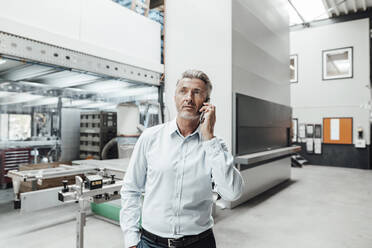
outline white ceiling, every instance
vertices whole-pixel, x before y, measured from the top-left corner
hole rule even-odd
[[[288,0],[288,11],[290,19],[290,26],[298,24],[308,23],[313,21],[325,19],[330,18],[337,16],[346,15],[359,12],[366,11],[368,7],[372,7],[372,0],[310,0]]]

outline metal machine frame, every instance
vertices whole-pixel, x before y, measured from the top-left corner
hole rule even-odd
[[[45,43],[29,39],[0,31],[0,55],[3,56],[16,57],[26,59],[45,64],[68,68],[74,71],[79,71],[88,72],[100,75],[105,75],[121,79],[129,80],[135,82],[145,83],[153,85],[160,85],[160,73],[118,62],[86,54]]]
[[[87,210],[90,206],[90,202],[99,203],[120,199],[120,190],[123,184],[123,176],[121,173],[121,171],[108,169],[104,169],[99,172],[104,178],[102,188],[94,189],[87,189],[82,178],[80,176],[76,176],[76,184],[71,186],[65,186],[62,190],[58,192],[58,197],[60,201],[67,202],[79,202],[79,209],[76,216],[76,226],[77,230],[76,237],[76,248],[84,248],[84,227],[86,223]]]
[[[84,164],[77,166],[73,166],[61,165],[57,168],[52,168],[28,171],[9,171],[8,176],[12,178],[15,189],[19,188],[21,181],[41,182],[45,179],[56,178],[63,176],[76,175],[80,174],[89,175],[100,175],[103,179],[102,187],[94,189],[87,188],[83,180],[80,176],[75,176],[75,185],[68,185],[65,183],[63,187],[52,188],[44,190],[40,190],[41,194],[34,192],[29,193],[38,201],[44,202],[42,201],[43,195],[57,199],[57,194],[59,202],[68,203],[79,203],[79,209],[76,216],[76,248],[84,248],[84,228],[86,221],[87,212],[91,202],[100,203],[120,199],[120,190],[123,184],[123,180],[125,173],[125,168],[120,169],[107,167],[97,164],[92,163],[90,164]],[[38,209],[27,207],[30,212]],[[47,205],[41,204],[45,207],[51,207],[46,203]]]

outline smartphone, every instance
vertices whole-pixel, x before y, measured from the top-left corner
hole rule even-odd
[[[204,119],[204,116],[205,112],[202,112],[200,116],[199,122],[200,124],[203,123]]]
[[[205,112],[203,111],[200,115],[199,122],[202,123],[203,123],[204,119],[204,116]],[[208,103],[209,103],[210,99],[211,98],[207,98],[205,102]],[[203,104],[202,107],[204,106]]]

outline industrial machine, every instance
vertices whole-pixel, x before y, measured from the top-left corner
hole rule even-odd
[[[41,185],[48,179],[58,179],[71,176],[93,175],[99,172],[102,174],[107,175],[108,171],[112,171],[116,178],[123,178],[125,173],[126,168],[129,162],[129,159],[111,159],[113,160],[101,161],[94,160],[80,161],[82,162],[76,161],[74,165],[59,165],[59,167],[33,170],[20,171],[16,170],[10,170],[7,175],[12,181],[15,195],[14,204],[15,208],[21,208],[21,212],[28,212],[56,206],[61,204],[55,195],[60,191],[61,187],[54,187],[46,189],[22,193],[20,193],[20,187],[22,182],[30,182],[34,189],[36,188],[36,184]],[[87,187],[92,189],[95,186],[100,186],[96,183],[93,187]],[[66,188],[68,182],[66,180],[64,183]],[[87,181],[91,181],[90,176]],[[62,180],[59,184],[62,185]]]
[[[85,220],[91,203],[97,204],[120,199],[119,193],[123,183],[123,180],[129,161],[128,159],[115,159],[111,160],[89,160],[75,161],[75,165],[61,165],[56,168],[51,168],[27,171],[11,171],[7,174],[12,180],[16,194],[15,205],[21,207],[21,212],[29,212],[63,204],[79,204],[79,210],[76,217],[77,233],[77,247],[82,248],[84,244],[84,232]],[[36,184],[42,184],[45,179],[58,178],[62,176],[70,176],[75,174],[75,184],[71,184],[66,180],[61,181],[61,187],[56,187],[48,189],[24,193],[20,195],[18,191],[21,182],[32,182]]]
[[[165,67],[161,63],[161,29],[160,24],[108,0],[80,0],[63,2],[35,0],[31,2],[25,1],[17,1],[11,4],[1,2],[0,25],[0,114],[12,114],[32,116],[30,124],[25,122],[24,128],[30,126],[34,133],[23,135],[21,139],[15,140],[0,138],[0,144],[3,149],[31,147],[34,157],[43,162],[51,156],[55,160],[69,161],[80,158],[80,147],[99,150],[92,155],[88,149],[81,157],[85,159],[91,155],[99,157],[105,141],[96,141],[97,133],[88,136],[85,129],[81,140],[81,126],[81,112],[89,111],[104,112],[117,112],[116,107],[124,103],[148,106],[163,106],[162,97],[163,93],[160,79]],[[23,212],[38,210],[63,204],[73,204],[78,201],[80,209],[77,215],[77,247],[83,247],[83,230],[87,210],[91,203],[108,202],[118,198],[129,157],[125,155],[123,159],[73,161],[73,165],[61,165],[55,168],[40,169],[29,171],[7,170],[7,175],[11,180],[16,194],[15,205]],[[58,180],[62,177],[75,177],[73,181],[61,182],[61,186],[21,193],[19,189],[22,182],[28,182],[32,185],[40,185],[51,179]],[[146,107],[141,113],[148,113],[150,123],[162,122],[154,117],[154,107]],[[54,152],[44,152],[38,147],[41,143],[50,145]],[[123,111],[124,116],[130,113]]]
[[[58,199],[63,202],[69,202],[73,203],[78,202],[79,208],[76,218],[76,248],[84,248],[84,228],[86,221],[87,212],[91,203],[101,203],[118,199],[120,199],[120,195],[119,193],[123,183],[123,175],[122,171],[109,169],[98,170],[96,173],[90,175],[86,175],[84,181],[80,176],[76,176],[76,184],[68,186],[65,181],[63,187],[58,193]]]

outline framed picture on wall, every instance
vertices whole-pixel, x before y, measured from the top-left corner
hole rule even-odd
[[[294,143],[298,142],[298,120],[297,118],[293,118],[292,121],[292,142]]]
[[[315,124],[314,129],[314,137],[317,139],[321,139],[322,137],[322,125],[320,124]]]
[[[298,83],[298,56],[296,55],[291,55],[290,58],[290,66],[289,64],[290,72],[290,83]]]
[[[314,125],[312,124],[306,124],[306,138],[313,138],[314,136]]]
[[[324,50],[322,53],[322,64],[323,68],[322,71],[323,75],[322,76],[323,80],[342,79],[349,78],[353,78],[353,47],[342,48],[329,50]]]
[[[304,124],[298,124],[298,142],[305,142],[303,141],[306,137],[306,125]]]

